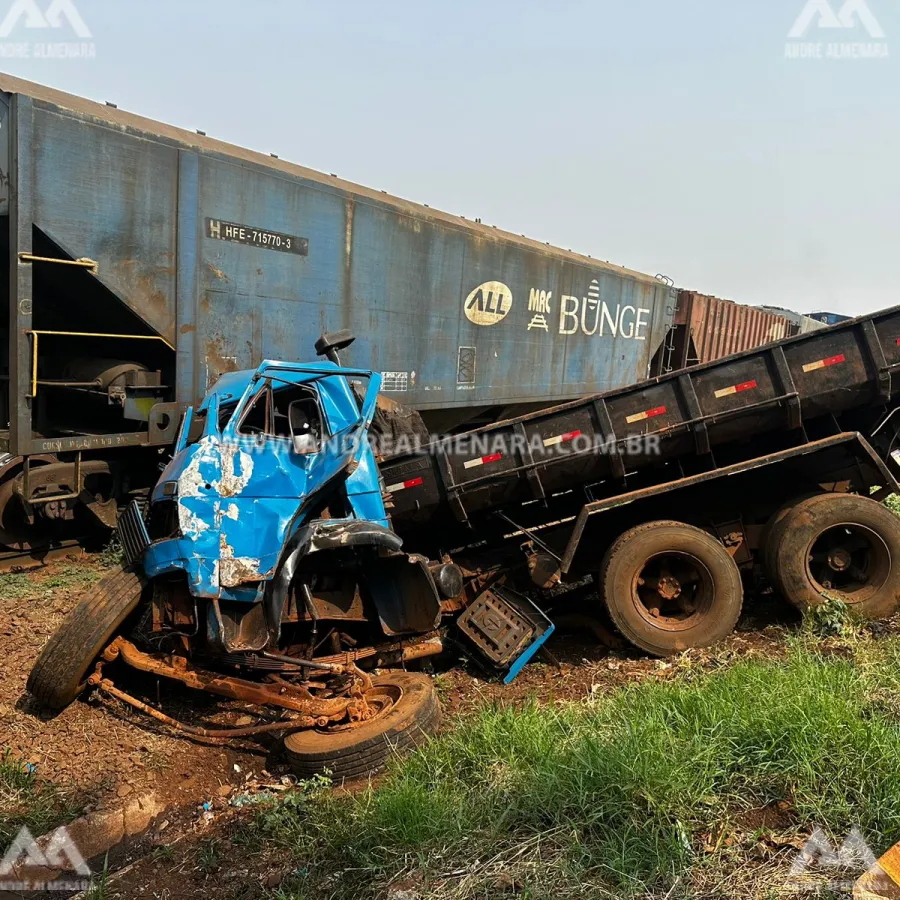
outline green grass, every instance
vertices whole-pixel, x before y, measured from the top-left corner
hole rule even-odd
[[[447,897],[494,896],[509,882],[527,897],[695,896],[684,887],[706,870],[721,869],[734,849],[704,852],[702,836],[740,826],[742,815],[780,800],[790,805],[799,829],[818,823],[840,836],[857,824],[879,853],[900,838],[900,723],[895,698],[900,687],[900,641],[896,639],[845,641],[839,654],[822,655],[809,635],[794,641],[784,662],[744,661],[714,674],[689,673],[671,682],[634,685],[598,701],[516,710],[492,707],[479,712],[395,767],[381,785],[349,799],[309,789],[259,812],[254,826],[256,840],[278,846],[310,869],[283,896],[295,897],[374,897],[393,879],[411,873]]]
[[[196,857],[196,865],[198,870],[202,873],[208,875],[215,873],[221,867],[220,848],[219,842],[213,838],[202,842],[198,845]]]
[[[51,783],[38,778],[34,771],[13,756],[8,748],[0,757],[0,849],[10,843],[23,826],[27,826],[35,837],[77,816],[77,810],[73,798]]]
[[[76,564],[70,564],[62,566],[40,582],[37,589],[44,593],[61,588],[76,589],[86,588],[100,579],[102,572],[96,569]]]
[[[124,550],[118,537],[118,533],[114,531],[112,535],[100,554],[98,558],[101,566],[107,569],[119,565],[124,565],[125,559]]]
[[[26,573],[3,574],[0,578],[0,600],[25,600],[39,596],[34,580]]]
[[[29,572],[7,574],[0,577],[0,600],[11,600],[15,601],[39,599],[51,595],[55,590],[64,589],[82,591],[100,579],[103,573],[100,569],[76,564],[66,564],[59,567],[46,570],[39,569]]]

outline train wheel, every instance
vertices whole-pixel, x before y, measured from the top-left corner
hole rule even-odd
[[[147,580],[142,574],[118,567],[105,576],[98,584],[85,593],[43,649],[28,678],[27,688],[40,704],[51,711],[59,711],[69,705],[84,688],[89,669],[117,631],[140,602]]]
[[[27,551],[46,544],[48,538],[41,530],[27,521],[21,499],[16,490],[16,480],[22,469],[20,456],[11,460],[0,471],[0,546],[17,551]],[[39,457],[31,459],[34,466],[49,464],[53,458]]]
[[[658,521],[636,527],[622,535],[605,554],[601,574],[604,598],[612,620],[624,636],[635,645],[654,655],[665,656],[690,648],[708,646],[721,640],[733,631],[741,612],[743,596],[741,575],[734,561],[719,541],[700,529],[673,521]]]
[[[365,697],[378,711],[374,717],[360,724],[334,726],[299,731],[285,737],[284,744],[286,757],[297,775],[309,777],[329,771],[335,780],[363,777],[384,767],[394,752],[412,748],[422,743],[439,725],[441,713],[433,682],[429,676],[398,671],[385,674],[373,679],[373,686]]]
[[[802,610],[820,605],[830,598],[840,599],[866,618],[880,618],[892,615],[900,604],[900,519],[884,506],[866,497],[847,494],[824,494],[798,502],[774,529],[766,546],[766,566],[774,585],[787,600]]]

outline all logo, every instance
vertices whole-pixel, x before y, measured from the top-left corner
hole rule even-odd
[[[503,283],[496,281],[491,281],[480,285],[470,293],[464,302],[464,311],[467,318],[474,324],[481,326],[491,326],[503,320],[511,310],[513,303],[513,296],[511,290]]]

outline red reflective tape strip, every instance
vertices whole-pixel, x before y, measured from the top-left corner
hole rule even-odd
[[[419,486],[423,484],[423,478],[419,477],[402,482],[387,486],[386,489],[389,493],[393,493],[405,489]]]
[[[630,424],[650,418],[664,415],[667,411],[667,406],[661,406],[659,407],[626,417],[626,422]]]
[[[900,338],[899,336],[896,340],[896,344],[899,345],[900,345]]]
[[[834,356],[830,357],[807,364],[802,367],[804,373],[806,373],[823,368],[843,363],[847,360],[844,354],[839,354]]]
[[[758,384],[756,380],[751,380],[746,382],[728,387],[714,392],[714,396],[718,399],[738,393],[754,389],[758,387]]]
[[[497,453],[492,455],[480,457],[464,462],[464,468],[468,469],[490,463],[497,462],[503,458],[503,453]]]
[[[579,430],[574,431],[544,439],[543,443],[545,447],[553,446],[559,444],[573,441],[583,433]]]

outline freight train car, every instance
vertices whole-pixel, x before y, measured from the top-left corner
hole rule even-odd
[[[118,502],[155,481],[161,454],[173,441],[182,411],[223,373],[255,366],[265,358],[298,359],[322,332],[349,328],[359,339],[346,353],[348,365],[383,371],[385,394],[423,412],[431,429],[441,432],[644,379],[675,315],[674,291],[660,280],[416,204],[281,160],[5,75],[0,80],[0,263],[6,271],[0,306],[0,546],[20,548],[61,538],[74,524],[113,523]]]
[[[730,354],[753,348],[823,327],[821,323],[790,310],[768,306],[749,306],[688,290],[677,290],[676,310],[674,324],[651,364],[651,376],[660,376],[677,370],[723,358]]]

